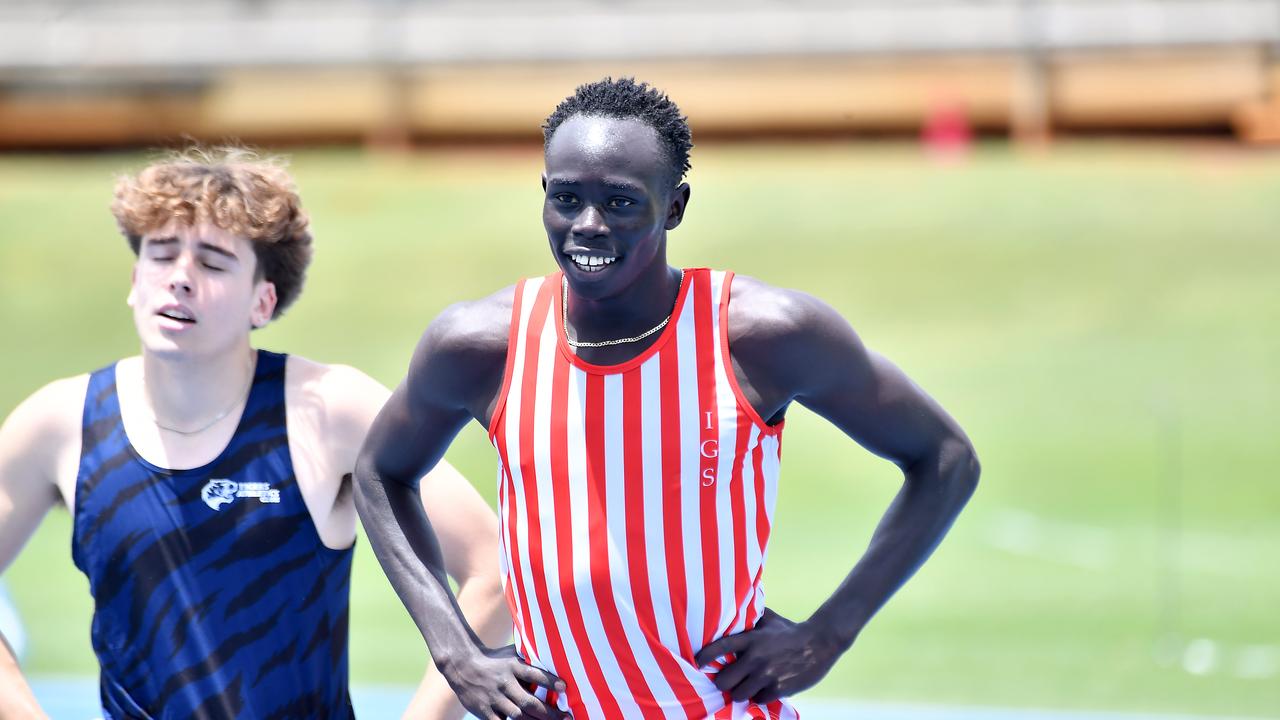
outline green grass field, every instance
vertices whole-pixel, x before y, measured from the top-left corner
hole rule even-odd
[[[985,466],[979,493],[934,558],[878,617],[814,694],[873,700],[1280,716],[1280,217],[1280,157],[1215,146],[1097,143],[1059,145],[1049,154],[1021,155],[999,144],[980,148],[968,164],[938,167],[909,146],[851,144],[714,146],[695,149],[692,199],[685,224],[670,239],[674,263],[723,267],[815,293],[843,311],[869,344],[890,357],[944,404],[970,432]],[[541,227],[537,152],[485,150],[386,155],[343,150],[297,153],[292,164],[315,224],[318,248],[306,295],[289,315],[257,336],[260,346],[358,366],[388,384],[397,382],[420,331],[443,306],[552,269]],[[0,157],[0,413],[50,379],[93,369],[137,348],[125,302],[131,257],[108,212],[112,174],[139,167],[143,155]],[[766,580],[771,607],[802,618],[830,591],[860,553],[898,483],[898,473],[798,408],[788,425],[776,529]],[[5,576],[29,626],[31,674],[94,674],[88,636],[91,602],[69,555],[70,521],[55,511]],[[356,682],[413,682],[426,662],[424,647],[364,542],[360,543],[353,584],[352,671]],[[495,462],[481,430],[472,426],[448,455],[492,501]]]

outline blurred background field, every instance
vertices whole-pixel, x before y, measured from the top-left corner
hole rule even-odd
[[[289,153],[319,247],[305,296],[286,317],[256,335],[259,346],[357,366],[389,385],[397,382],[421,330],[443,306],[552,269],[539,219],[540,121],[577,83],[631,74],[665,88],[689,115],[695,138],[690,213],[670,242],[673,263],[728,268],[817,294],[844,312],[869,345],[894,359],[969,429],[985,467],[978,494],[932,562],[888,606],[813,695],[824,699],[990,708],[1044,708],[1280,717],[1280,332],[1280,0],[706,0],[700,3],[557,0],[530,5],[500,0],[205,0],[0,0],[0,414],[51,379],[91,370],[138,349],[124,301],[132,259],[108,212],[113,178],[156,157],[146,149],[233,137]],[[798,407],[789,418],[776,531],[765,581],[774,610],[804,618],[849,569],[896,489],[900,475]],[[91,599],[69,556],[69,517],[54,511],[4,578],[28,625],[27,672],[92,703]],[[366,688],[408,688],[428,661],[417,634],[362,540],[354,573],[351,651],[352,680]],[[468,428],[448,456],[494,501],[494,457],[480,428]]]
[[[688,220],[670,239],[674,263],[724,267],[817,294],[841,309],[872,347],[893,358],[969,429],[985,465],[980,491],[936,556],[884,611],[814,694],[858,700],[1280,716],[1280,578],[1274,570],[1280,551],[1280,443],[1280,245],[1280,156],[1243,151],[1228,142],[1062,141],[1047,151],[1022,152],[998,142],[980,144],[966,161],[940,163],[910,143],[706,144],[695,149]],[[361,367],[388,385],[397,382],[420,330],[446,304],[552,269],[539,219],[541,157],[535,148],[506,146],[402,153],[340,149],[296,151],[292,165],[314,222],[318,251],[303,299],[285,318],[256,335],[258,345]],[[124,301],[132,257],[107,212],[112,176],[144,164],[144,154],[0,156],[0,322],[5,342],[0,408],[8,409],[51,378],[87,371],[137,349]],[[849,568],[897,486],[899,474],[797,407],[788,427],[777,526],[765,581],[771,605],[786,616],[805,617]],[[5,577],[24,616],[31,639],[27,670],[34,675],[93,675],[95,668],[87,637],[92,601],[69,556],[69,519],[55,511]],[[422,643],[362,541],[353,583],[352,672],[356,683],[412,683],[427,662]],[[471,427],[448,456],[493,501],[494,457],[478,427]]]

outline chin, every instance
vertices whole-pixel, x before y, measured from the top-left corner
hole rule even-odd
[[[181,360],[193,357],[197,355],[189,345],[164,338],[143,338],[142,347],[145,353],[152,356],[169,360]]]
[[[620,286],[617,282],[604,279],[600,281],[588,280],[581,280],[577,281],[570,279],[568,284],[571,291],[575,296],[588,300],[599,301],[617,295],[624,289],[625,285]]]
[[[140,330],[139,335],[143,351],[152,356],[170,360],[181,360],[195,358],[207,353],[206,342],[202,342],[203,339],[187,335],[173,336],[153,328],[147,328],[145,332]]]

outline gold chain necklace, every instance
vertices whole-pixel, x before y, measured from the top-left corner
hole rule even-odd
[[[256,373],[254,367],[255,363],[251,363],[248,375],[248,381],[233,403],[227,407],[202,426],[192,430],[185,430],[169,426],[162,423],[152,409],[151,418],[154,425],[159,429],[185,436],[192,436],[204,432],[226,417],[233,409],[240,405],[241,401],[246,401]],[[143,387],[148,405],[153,407],[149,391],[147,391],[144,376]]]
[[[591,342],[568,339],[567,304],[567,278],[562,277],[562,323],[565,330],[565,340],[572,348],[594,348],[619,345],[640,341],[663,329],[668,323],[671,317],[671,312],[658,324],[641,334],[627,338]],[[681,268],[676,301],[679,299],[679,288],[683,286],[684,270]]]

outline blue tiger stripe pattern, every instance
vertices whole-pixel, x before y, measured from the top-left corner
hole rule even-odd
[[[332,550],[322,544],[298,487],[289,450],[285,400],[286,356],[260,350],[249,397],[234,436],[219,456],[202,468],[170,471],[147,462],[131,445],[121,421],[114,364],[90,376],[83,417],[83,441],[76,492],[72,553],[76,566],[87,576],[95,606],[90,637],[100,665],[100,698],[107,720],[173,718],[283,720],[290,718],[351,718],[347,656],[349,590],[352,549]]]

